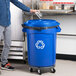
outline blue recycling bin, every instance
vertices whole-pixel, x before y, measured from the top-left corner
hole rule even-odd
[[[61,30],[60,26],[59,28],[60,23],[54,20],[48,19],[35,19],[33,20],[29,20],[23,24],[23,28],[24,27],[22,31],[27,33],[27,41],[28,55],[28,64],[33,67],[51,67],[55,65],[56,57],[56,36],[57,32],[60,32]]]

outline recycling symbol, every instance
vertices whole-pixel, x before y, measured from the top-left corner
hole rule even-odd
[[[38,40],[35,45],[37,49],[44,49],[45,45],[43,41],[42,40]]]

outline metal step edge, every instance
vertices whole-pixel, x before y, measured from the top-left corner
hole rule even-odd
[[[23,54],[15,53],[17,54],[11,53],[9,53],[9,56],[23,56]],[[1,52],[0,55],[1,57]]]
[[[8,59],[19,59],[23,60],[23,57],[21,56],[8,56]],[[0,58],[1,60],[1,56]]]
[[[23,50],[23,48],[10,48],[10,50]],[[3,50],[3,48],[0,48],[0,50]]]
[[[10,50],[10,52],[23,52],[23,50]],[[3,50],[0,50],[0,54],[2,51]]]

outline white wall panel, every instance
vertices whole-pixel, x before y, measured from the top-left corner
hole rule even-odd
[[[76,37],[72,37],[64,36],[58,36],[57,41],[57,53],[59,54],[63,54],[76,55]]]
[[[11,25],[12,29],[11,27],[12,33],[12,40],[22,40],[23,38],[22,26],[20,25],[23,23],[22,10],[21,10],[11,3],[11,9],[10,7],[11,11]],[[20,0],[21,2],[23,1],[21,0]]]

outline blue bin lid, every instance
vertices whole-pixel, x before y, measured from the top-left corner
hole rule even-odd
[[[32,20],[28,20],[28,21],[24,23],[24,25],[32,27],[48,27],[60,25],[60,23],[55,20],[47,19],[34,19]]]

